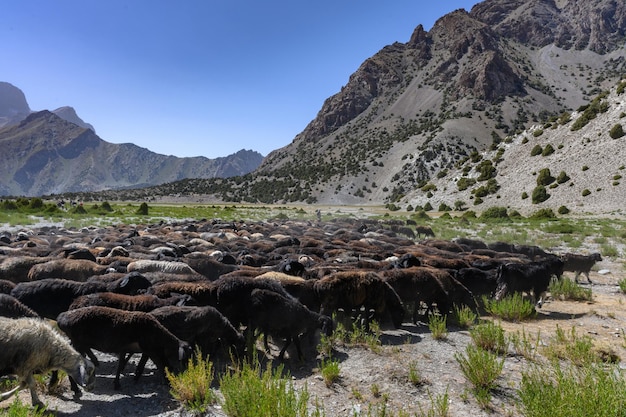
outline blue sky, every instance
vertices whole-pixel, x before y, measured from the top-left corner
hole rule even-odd
[[[437,19],[458,8],[469,10],[478,0],[423,1],[395,0],[388,2],[369,0],[266,1],[244,0],[21,0],[3,3],[0,36],[3,42],[0,81],[8,82],[23,90],[32,110],[54,109],[66,105],[74,107],[81,118],[94,126],[98,135],[106,141],[117,143],[131,142],[156,152],[169,155],[219,157],[244,149],[256,150],[264,155],[290,143],[316,115],[326,98],[338,92],[362,62],[388,44],[407,41],[419,23],[429,30]]]

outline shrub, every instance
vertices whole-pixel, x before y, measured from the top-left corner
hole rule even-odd
[[[565,215],[571,212],[570,211],[566,206],[560,206],[557,211],[559,215]]]
[[[568,278],[562,278],[561,280],[557,280],[550,283],[549,290],[554,298],[558,298],[562,300],[587,301],[591,301],[592,297],[592,290],[589,288],[584,288],[580,286],[574,281]]]
[[[265,370],[261,370],[259,363],[255,359],[255,365],[251,365],[248,361],[244,361],[243,365],[224,374],[220,380],[220,389],[224,398],[223,405],[224,412],[229,416],[248,417],[308,417],[307,404],[309,396],[306,386],[299,392],[294,388],[289,375],[283,373],[283,367],[281,363],[274,371],[270,362]]]
[[[533,134],[534,137],[538,137],[540,136],[545,132],[541,129],[538,129],[534,131]]]
[[[335,382],[339,380],[340,373],[340,369],[339,362],[336,360],[327,359],[321,362],[320,370],[322,377],[327,387],[332,386]]]
[[[143,202],[144,203],[141,203],[137,211],[136,210],[136,214],[141,215],[148,215],[149,209],[149,207],[147,203]]]
[[[508,344],[505,339],[505,332],[501,325],[500,325],[488,320],[474,327],[470,332],[471,339],[477,346],[485,350],[498,354],[505,354],[508,348]]]
[[[489,208],[482,213],[480,217],[482,219],[509,219],[509,216],[508,216],[506,207],[499,207],[495,206]]]
[[[471,344],[466,347],[465,356],[458,351],[454,356],[461,369],[466,379],[472,384],[475,397],[482,407],[487,407],[491,397],[491,391],[496,388],[496,380],[501,375],[504,363],[504,359],[499,359],[498,356],[477,346]]]
[[[552,145],[548,143],[541,153],[542,156],[548,156],[555,152],[555,151]]]
[[[542,169],[541,169],[537,177],[536,181],[537,185],[541,185],[545,186],[549,185],[555,181],[556,179],[552,176],[550,171],[549,168],[544,168]]]
[[[196,349],[195,361],[192,357],[189,361],[187,369],[180,374],[176,375],[172,374],[166,369],[166,375],[171,387],[170,392],[175,399],[181,403],[185,409],[201,413],[207,412],[209,406],[217,403],[217,396],[211,389],[211,385],[213,381],[214,375],[212,362],[207,359],[203,359],[201,352]]]
[[[609,133],[610,137],[614,139],[622,138],[625,134],[623,128],[621,124],[615,124],[611,129]]]
[[[532,149],[530,155],[533,156],[541,155],[543,151],[543,148],[539,145],[535,145]]]
[[[626,293],[626,278],[624,278],[620,280],[619,279],[618,284],[619,286],[621,291],[624,293]]]
[[[621,414],[616,410],[624,410],[623,394],[626,389],[626,381],[623,374],[617,367],[603,367],[591,364],[580,367],[569,367],[563,368],[559,362],[552,362],[550,367],[540,366],[533,367],[528,371],[522,373],[522,381],[518,391],[522,415],[529,417],[549,416],[554,417],[584,417],[588,416],[603,417],[615,416]]]
[[[454,312],[453,316],[454,320],[460,328],[467,329],[471,327],[475,323],[477,318],[477,314],[469,307],[464,305],[461,308],[454,304],[453,312]]]
[[[476,183],[476,180],[472,178],[462,177],[457,182],[457,187],[459,191],[463,191],[467,189]]]
[[[568,181],[569,181],[570,177],[563,171],[561,171],[557,177],[556,180],[558,184],[562,184]]]
[[[530,300],[523,297],[519,292],[505,297],[500,300],[491,299],[487,297],[483,297],[483,301],[486,311],[493,316],[508,321],[518,322],[531,319],[536,317],[536,311],[534,305]]]
[[[535,220],[543,220],[554,219],[557,217],[556,216],[552,210],[553,209],[546,208],[538,210],[530,215],[529,218]]]
[[[429,314],[428,326],[433,338],[437,340],[442,340],[447,338],[447,334],[446,317],[445,315],[441,315]]]
[[[531,198],[533,204],[538,204],[543,202],[547,200],[550,196],[547,192],[546,188],[542,185],[539,185],[533,190]]]
[[[582,196],[585,197],[591,194],[591,191],[588,189],[584,189],[582,192]]]

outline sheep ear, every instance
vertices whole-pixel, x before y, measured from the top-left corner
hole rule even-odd
[[[185,350],[183,346],[181,344],[179,347],[179,361],[183,361],[183,360],[185,356]]]

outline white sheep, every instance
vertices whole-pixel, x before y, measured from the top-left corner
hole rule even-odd
[[[43,406],[36,392],[34,373],[46,373],[53,370],[62,370],[67,373],[74,382],[79,384],[89,391],[93,388],[95,376],[93,363],[82,356],[71,346],[69,341],[44,320],[35,318],[20,318],[14,319],[0,317],[0,371],[0,375],[17,375],[19,385],[8,392],[0,393],[0,401],[9,398],[23,388],[29,387],[33,406]],[[80,396],[80,391],[74,393]]]

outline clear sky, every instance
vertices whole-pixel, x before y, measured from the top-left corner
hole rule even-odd
[[[23,91],[32,110],[53,110],[62,106],[72,106],[83,120],[91,124],[102,139],[115,143],[131,142],[156,152],[169,155],[219,157],[245,149],[256,150],[264,155],[291,142],[317,114],[325,99],[338,92],[361,63],[385,46],[397,41],[405,44],[419,23],[429,30],[437,19],[460,7],[470,11],[476,0],[392,0],[388,2],[377,0],[105,0],[21,0],[2,2],[0,37],[2,43],[0,81],[9,82]]]

